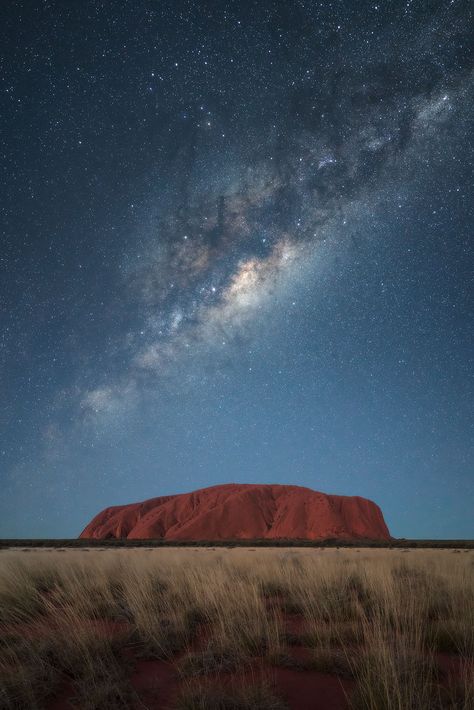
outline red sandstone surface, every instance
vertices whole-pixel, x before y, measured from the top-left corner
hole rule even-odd
[[[159,539],[193,541],[205,540],[209,541],[247,539],[297,539],[318,540],[327,538],[389,540],[390,535],[380,509],[373,501],[357,496],[351,497],[325,494],[308,488],[291,485],[226,484],[202,489],[189,493],[154,498],[144,502],[107,508],[94,517],[81,534],[80,538],[97,539],[119,538],[138,539]]]

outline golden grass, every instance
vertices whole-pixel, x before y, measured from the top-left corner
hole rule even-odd
[[[177,660],[177,678],[182,680],[179,708],[282,708],[270,685],[257,681],[245,689],[218,687],[206,675],[245,671],[257,657],[270,667],[292,664],[291,645],[309,646],[309,658],[299,667],[355,679],[355,688],[349,702],[359,710],[394,710],[473,709],[474,700],[474,552],[454,555],[448,551],[411,550],[409,555],[400,550],[258,549],[250,553],[244,549],[158,549],[151,550],[67,551],[37,550],[26,556],[20,551],[0,551],[0,709],[42,708],[66,681],[71,682],[77,707],[87,709],[132,707],[131,662],[122,651],[127,646],[135,656]],[[438,652],[459,656],[461,670],[449,685],[443,677],[437,661]]]

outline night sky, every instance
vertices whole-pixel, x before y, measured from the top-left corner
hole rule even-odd
[[[467,0],[302,1],[12,0],[1,3],[0,212],[0,537],[74,537],[102,507],[228,482],[288,483],[332,493],[365,496],[379,503],[394,537],[474,538],[473,372],[474,158],[472,4]]]

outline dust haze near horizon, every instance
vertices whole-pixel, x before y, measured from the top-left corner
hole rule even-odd
[[[327,493],[365,496],[380,505],[391,533],[398,538],[473,538],[473,212],[473,98],[472,9],[469,2],[317,3],[289,2],[122,2],[121,9],[87,0],[79,4],[13,2],[0,10],[2,42],[1,305],[0,378],[0,537],[75,537],[101,508],[228,482],[302,485]]]

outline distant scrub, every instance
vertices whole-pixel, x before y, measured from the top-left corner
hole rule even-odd
[[[474,540],[425,540],[393,539],[388,541],[360,539],[342,540],[333,538],[320,540],[296,539],[242,539],[211,541],[204,540],[180,541],[161,539],[129,539],[125,538],[117,539],[87,539],[74,538],[70,539],[0,539],[0,549],[11,548],[24,548],[25,552],[32,548],[92,548],[97,549],[124,548],[145,548],[153,549],[157,547],[183,548],[194,547],[222,547],[230,549],[237,547],[265,547],[286,548],[290,547],[333,548],[340,548],[423,549],[452,549],[454,553],[464,549],[474,549]]]

